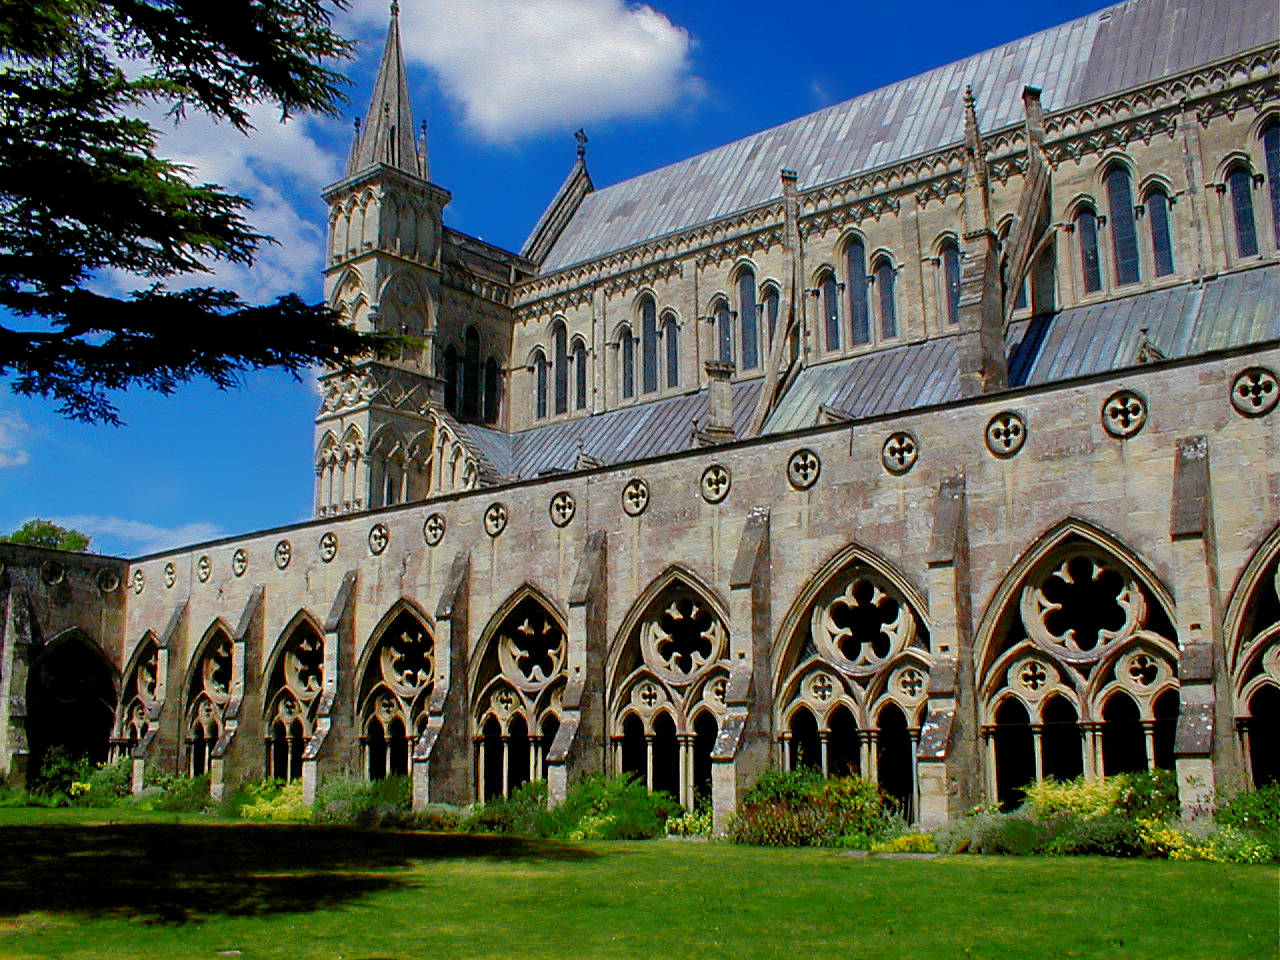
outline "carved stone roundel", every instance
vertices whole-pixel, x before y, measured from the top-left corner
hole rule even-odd
[[[237,577],[243,576],[247,569],[248,562],[246,553],[244,549],[240,548],[235,551],[232,558],[232,572]]]
[[[509,514],[505,505],[500,502],[495,502],[486,509],[483,519],[485,531],[490,537],[497,538],[505,529],[509,519]]]
[[[1100,659],[1106,651],[1127,640],[1147,624],[1147,601],[1139,584],[1129,573],[1102,553],[1088,550],[1075,550],[1061,556],[1055,564],[1036,580],[1023,587],[1020,603],[1020,614],[1028,636],[1036,645],[1060,658],[1076,663],[1089,663]]]
[[[197,576],[200,582],[207,582],[211,576],[212,568],[212,562],[208,555],[201,555],[197,562]]]
[[[564,527],[572,521],[576,511],[576,503],[572,494],[567,491],[560,491],[553,496],[549,503],[549,515],[552,522],[556,527]]]
[[[170,562],[165,565],[163,572],[163,579],[166,588],[172,588],[176,582],[176,568],[174,563]]]
[[[1274,410],[1280,401],[1280,381],[1274,372],[1264,367],[1250,367],[1239,373],[1234,379],[1231,392],[1231,403],[1235,410],[1243,416],[1252,417],[1262,416]]]
[[[882,463],[886,470],[892,474],[899,475],[909,472],[918,460],[919,452],[919,445],[913,435],[905,431],[899,431],[890,435],[886,440],[882,448]]]
[[[135,569],[132,575],[131,580],[132,589],[135,594],[141,594],[145,586],[145,573],[140,569]]]
[[[60,562],[54,561],[47,561],[41,565],[40,572],[41,578],[46,584],[53,585],[59,584],[63,582],[65,578],[65,567]]]
[[[120,581],[118,574],[114,570],[108,569],[102,569],[97,576],[97,585],[100,591],[104,593],[110,593],[119,589]]]
[[[1027,437],[1027,426],[1022,416],[1012,411],[1004,411],[991,418],[986,427],[986,443],[991,453],[998,457],[1012,457],[1022,449]]]
[[[327,532],[320,537],[319,546],[320,556],[323,562],[328,563],[332,561],[336,556],[338,547],[338,540],[336,535],[332,532]]]
[[[816,483],[821,471],[821,460],[815,452],[806,447],[796,451],[790,456],[787,466],[787,474],[788,480],[792,487],[798,490],[804,490],[811,487]]]
[[[423,537],[427,545],[436,546],[443,540],[446,530],[446,522],[444,516],[437,512],[428,516],[423,525]]]
[[[278,541],[274,549],[274,557],[275,563],[278,569],[283,570],[289,566],[292,556],[292,545],[290,541],[286,539]]]
[[[389,543],[389,531],[386,525],[382,523],[378,523],[371,528],[368,534],[368,543],[370,551],[374,555],[381,555],[386,549]]]
[[[702,475],[700,485],[703,498],[709,503],[718,503],[724,500],[728,494],[731,486],[731,475],[729,469],[719,464],[713,464],[705,469]]]
[[[650,500],[650,494],[648,485],[643,479],[634,478],[627,483],[622,492],[622,504],[625,513],[630,516],[638,516],[646,510]]]
[[[1110,436],[1118,438],[1127,438],[1135,435],[1143,429],[1147,419],[1147,405],[1144,398],[1130,390],[1119,390],[1111,395],[1103,404],[1101,416],[1103,427]]]

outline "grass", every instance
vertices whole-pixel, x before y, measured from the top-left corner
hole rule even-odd
[[[1268,958],[1277,956],[1276,868],[1080,858],[945,857],[932,860],[857,859],[822,850],[772,850],[678,841],[571,844],[503,838],[364,832],[341,827],[236,825],[183,815],[108,810],[0,810],[0,958],[113,960],[238,957],[244,960],[351,960],[439,958],[717,957],[981,958]]]

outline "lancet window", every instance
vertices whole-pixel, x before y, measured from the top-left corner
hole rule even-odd
[[[540,419],[546,418],[548,411],[548,364],[545,354],[541,348],[536,348],[532,357],[531,367],[534,381],[534,410],[535,418]]]
[[[721,609],[689,581],[674,573],[651,589],[610,668],[609,712],[613,770],[633,776],[652,790],[668,792],[689,810],[710,797],[713,748],[724,716],[728,673],[728,634]]]
[[[982,730],[987,752],[988,790],[1006,809],[1020,804],[1025,786],[1047,777],[1102,776],[1174,766],[1174,734],[1179,708],[1178,651],[1168,612],[1142,579],[1112,552],[1084,538],[1070,537],[1042,557],[1012,593],[987,649],[982,684]]]
[[[409,774],[414,745],[426,726],[430,697],[434,684],[435,649],[433,636],[425,621],[407,606],[403,605],[377,635],[366,661],[361,680],[358,712],[365,774],[372,780]]]
[[[662,335],[665,352],[666,378],[666,387],[671,388],[679,387],[680,382],[680,360],[679,327],[675,314],[669,312],[664,315],[662,325]]]
[[[741,363],[741,370],[753,370],[759,367],[759,337],[758,310],[755,273],[748,267],[743,267],[739,272],[737,277]]]
[[[1241,258],[1255,256],[1259,251],[1255,215],[1252,196],[1252,173],[1243,163],[1238,163],[1230,169],[1227,175],[1226,187],[1229,198],[1234,234],[1236,255]]]
[[[1171,275],[1174,271],[1173,248],[1170,223],[1171,211],[1171,201],[1166,191],[1161,187],[1154,187],[1146,195],[1144,207],[1150,233],[1153,274],[1157,277]]]
[[[839,296],[839,286],[834,274],[828,270],[820,275],[817,282],[817,293],[825,341],[825,349],[829,351],[839,350],[841,346]]]
[[[527,781],[545,779],[548,754],[560,726],[563,713],[563,690],[568,652],[567,636],[563,622],[540,597],[528,591],[504,613],[490,638],[475,673],[474,755],[479,800],[508,795]]]
[[[1140,278],[1140,266],[1131,179],[1128,169],[1123,164],[1115,163],[1108,171],[1104,179],[1104,184],[1107,195],[1116,285],[1123,285],[1138,282]]]
[[[635,397],[635,340],[630,326],[625,324],[618,329],[617,341],[618,347],[618,378],[619,396],[624,399],[630,399]]]
[[[1280,248],[1280,119],[1273,118],[1265,124],[1261,131],[1266,177],[1275,245]]]
[[[944,314],[948,323],[953,324],[959,322],[959,310],[961,275],[960,253],[958,245],[954,239],[949,238],[942,243],[939,252],[939,263],[945,309]]]
[[[913,601],[887,573],[856,554],[818,587],[797,620],[782,662],[777,684],[775,723],[783,765],[789,769],[813,768],[828,776],[860,776],[876,782],[897,801],[905,817],[914,818],[917,808],[916,752],[927,699],[932,658],[928,630]]]
[[[225,714],[232,697],[233,676],[235,671],[233,642],[228,631],[219,624],[212,627],[202,644],[192,672],[185,715],[188,767],[192,776],[199,776],[209,773],[218,743],[225,729]]]
[[[647,393],[657,392],[659,385],[659,371],[658,330],[657,326],[656,305],[652,295],[646,294],[641,297],[639,312],[639,321],[641,333],[641,363],[642,373],[641,380],[642,392]]]
[[[846,247],[846,257],[852,345],[868,344],[871,339],[870,316],[868,297],[868,281],[865,243],[858,237],[852,237]]]
[[[301,778],[304,757],[315,731],[315,721],[323,687],[324,643],[322,634],[310,620],[301,618],[289,629],[284,643],[270,672],[265,701],[265,766],[268,776],[284,781]]]
[[[876,261],[873,267],[873,273],[877,296],[878,315],[881,337],[885,339],[897,337],[896,295],[895,288],[897,270],[887,255],[881,255]]]
[[[568,413],[570,376],[569,365],[568,338],[566,326],[562,321],[556,320],[552,326],[552,348],[554,375],[554,409],[556,414]]]
[[[587,408],[589,400],[588,393],[588,375],[587,348],[584,340],[578,338],[573,342],[572,355],[572,363],[574,367],[575,383],[575,394],[574,407],[578,410],[583,410]]]
[[[1101,264],[1098,243],[1098,220],[1096,212],[1091,206],[1084,204],[1077,211],[1073,222],[1080,261],[1081,276],[1084,292],[1093,293],[1102,290],[1102,281]]]
[[[153,725],[155,712],[160,700],[159,673],[159,650],[153,637],[148,635],[141,643],[123,688],[112,746],[113,757],[129,756],[137,746],[145,740]]]

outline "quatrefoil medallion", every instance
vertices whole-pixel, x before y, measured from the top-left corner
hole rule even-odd
[[[336,556],[338,547],[338,540],[336,535],[332,532],[326,532],[321,538],[319,544],[321,558],[323,562],[328,563],[332,561]]]
[[[625,513],[630,516],[638,516],[646,510],[650,499],[650,493],[647,483],[639,478],[634,478],[627,483],[622,492],[622,504]]]
[[[1280,382],[1274,372],[1264,367],[1250,367],[1240,372],[1233,381],[1231,392],[1231,402],[1234,409],[1244,417],[1260,417],[1272,411],[1280,401]]]
[[[428,546],[436,546],[442,541],[446,531],[446,523],[443,515],[437,512],[428,516],[423,525],[423,534],[424,540]]]
[[[563,527],[572,521],[576,511],[576,503],[573,496],[567,491],[561,491],[553,496],[549,504],[549,515],[554,526]]]
[[[992,417],[986,426],[986,443],[991,453],[998,457],[1005,458],[1015,456],[1022,448],[1027,438],[1027,426],[1022,416],[1012,411],[1004,411]]]
[[[292,558],[292,543],[288,540],[281,540],[275,545],[274,554],[275,563],[278,569],[283,570],[289,566]]]
[[[795,451],[790,457],[787,466],[787,476],[792,488],[799,490],[804,490],[811,487],[816,483],[821,471],[821,460],[815,452],[806,448]]]
[[[887,471],[896,475],[901,475],[910,471],[917,461],[919,454],[919,445],[913,435],[905,431],[898,431],[890,435],[886,440],[882,448],[882,463]]]
[[[709,503],[718,503],[724,500],[731,488],[731,474],[727,468],[718,464],[713,464],[705,469],[701,477],[700,486],[703,498]]]
[[[382,523],[378,523],[371,528],[368,535],[368,543],[370,550],[373,555],[381,555],[385,550],[389,543],[389,531],[386,525]]]
[[[235,551],[232,558],[232,572],[237,577],[242,577],[247,570],[248,563],[247,555],[244,549],[240,548]]]
[[[1147,405],[1145,400],[1139,395],[1130,390],[1119,390],[1111,395],[1104,403],[1102,410],[1102,424],[1107,433],[1113,437],[1124,439],[1136,435],[1145,425],[1147,418]]]
[[[505,505],[500,502],[495,502],[486,509],[483,519],[485,531],[492,538],[496,538],[504,531],[509,519],[509,514]]]

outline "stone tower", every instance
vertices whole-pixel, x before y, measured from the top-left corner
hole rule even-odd
[[[398,5],[393,3],[389,27],[367,117],[356,129],[345,177],[323,191],[329,210],[329,239],[325,270],[325,299],[358,329],[396,331],[421,339],[423,348],[360,363],[354,372],[334,372],[321,376],[323,400],[316,422],[316,515],[329,516],[423,498],[432,490],[431,468],[436,432],[433,425],[442,394],[432,346],[437,332],[441,282],[442,214],[451,194],[429,182],[425,123],[419,137],[415,135],[398,19]]]

